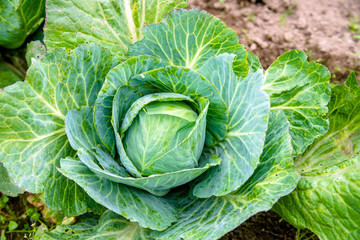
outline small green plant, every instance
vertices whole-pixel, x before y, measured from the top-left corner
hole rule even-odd
[[[280,17],[280,26],[284,27],[286,26],[285,19],[289,16],[295,12],[296,3],[295,2],[291,4],[290,5],[286,10],[284,14]]]
[[[241,29],[242,34],[245,38],[247,42],[251,42],[252,41],[249,35],[248,34],[248,30],[243,28],[244,29]]]
[[[309,61],[313,62],[320,63],[324,60],[320,58],[315,58],[311,49],[306,49],[304,50],[307,55],[308,55]]]
[[[40,226],[43,225],[48,227],[52,225],[45,219],[42,216],[38,209],[29,203],[26,199],[29,195],[28,194],[20,195],[16,198],[9,198],[8,196],[0,194],[0,227],[1,231],[0,240],[13,239],[18,239],[24,237],[30,239],[34,236]]]
[[[296,240],[309,240],[313,239],[316,235],[309,230],[307,229],[301,229],[299,228],[297,229]]]
[[[355,16],[351,16],[349,19],[350,21],[348,25],[348,26],[351,32],[355,33],[360,31],[359,19],[358,15],[353,15]]]
[[[246,20],[252,22],[254,22],[256,18],[256,16],[254,12],[255,11],[250,11],[252,12],[246,13]]]
[[[360,24],[358,15],[353,15],[355,16],[350,16],[349,21],[350,21],[348,25],[349,30],[354,34],[353,37],[359,39],[360,39]]]

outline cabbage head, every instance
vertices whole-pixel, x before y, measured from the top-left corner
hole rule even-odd
[[[160,5],[146,0],[147,6],[128,1],[89,1],[88,5],[81,5],[81,1],[48,1],[47,3],[47,19],[45,31],[45,41],[48,51],[41,60],[32,59],[25,82],[18,82],[0,91],[0,159],[17,185],[30,192],[40,193],[43,200],[49,207],[63,212],[68,216],[77,216],[90,212],[78,218],[80,225],[70,226],[70,232],[61,228],[44,235],[60,239],[70,238],[69,232],[76,233],[80,239],[101,239],[105,235],[111,239],[122,236],[127,239],[218,239],[258,212],[269,210],[279,198],[290,193],[296,186],[299,177],[293,165],[293,156],[300,154],[318,137],[328,130],[326,115],[330,92],[329,73],[326,68],[316,63],[307,62],[305,53],[296,49],[280,56],[265,72],[256,56],[239,44],[237,34],[218,19],[203,11],[176,9],[185,6],[185,1],[162,1]],[[158,9],[157,15],[146,15],[145,9]],[[55,40],[55,33],[65,32]]]

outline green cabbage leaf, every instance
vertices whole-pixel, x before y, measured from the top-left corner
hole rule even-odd
[[[360,169],[360,104],[360,89],[355,74],[351,74],[346,81],[345,84],[337,85],[332,88],[331,100],[329,104],[329,115],[330,124],[329,131],[324,135],[316,140],[305,152],[296,159],[295,164],[297,171],[301,173],[301,178],[297,187],[291,194],[283,198],[275,205],[274,210],[291,223],[300,228],[307,228],[314,232],[322,239],[359,239],[360,235],[360,211],[358,202],[360,198],[360,177],[359,173]]]
[[[33,33],[41,24],[44,20],[45,16],[45,0],[5,0],[0,3],[0,46],[11,49],[17,48],[21,46],[25,41],[26,37]]]
[[[127,51],[128,46],[142,38],[142,33],[141,29],[147,24],[160,22],[167,13],[174,9],[187,7],[187,0],[148,0],[144,1],[120,0],[105,1],[97,0],[49,0],[47,3],[47,18],[46,25],[44,29],[45,35],[45,43],[49,50],[59,47],[64,47],[68,49],[73,49],[80,44],[89,43],[98,43],[110,50],[112,54],[121,59]]]

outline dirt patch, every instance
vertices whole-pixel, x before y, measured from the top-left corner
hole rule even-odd
[[[314,234],[307,230],[299,231],[287,222],[281,219],[275,212],[270,211],[268,212],[264,212],[257,214],[249,219],[237,228],[231,232],[222,237],[220,240],[293,240],[298,239],[319,240]]]
[[[49,229],[53,229],[56,223],[59,223],[64,217],[63,215],[56,211],[51,210],[45,206],[38,195],[36,195],[25,192],[17,197],[9,197],[1,193],[0,194],[0,239],[15,240],[32,239],[36,232],[46,228]]]
[[[18,240],[25,239],[25,236],[28,236],[34,233],[33,227],[35,223],[32,218],[38,211],[34,208],[30,207],[26,199],[29,194],[26,193],[18,197],[8,197],[0,193],[0,225],[1,239],[14,239]]]
[[[360,71],[360,39],[356,38],[359,33],[360,1],[356,0],[319,0],[315,1],[311,0],[259,0],[255,1],[233,0],[225,0],[224,5],[218,0],[189,0],[189,8],[198,8],[203,9],[220,18],[231,28],[238,33],[240,41],[249,50],[256,54],[260,59],[265,68],[269,66],[276,58],[284,52],[293,49],[303,49],[308,55],[310,60],[319,62],[328,67],[337,79],[343,79],[348,75],[351,70]]]

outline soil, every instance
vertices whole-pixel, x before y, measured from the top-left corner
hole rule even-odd
[[[6,206],[0,206],[0,232],[5,231],[6,239],[12,240],[31,239],[37,229],[40,225],[40,223],[46,224],[49,229],[53,228],[55,223],[54,219],[50,219],[46,217],[46,208],[36,195],[25,193],[17,197],[9,197]],[[249,219],[234,230],[224,236],[219,240],[296,240],[300,239],[319,240],[314,234],[307,230],[298,231],[298,230],[275,213],[275,212],[270,211],[259,213]],[[19,225],[14,231],[8,231],[8,226],[10,221],[15,221]],[[3,199],[4,195],[0,193],[0,200]],[[36,215],[38,220],[33,220]],[[301,233],[301,239],[299,236]]]
[[[352,71],[360,72],[360,39],[355,37],[359,34],[360,0],[256,0],[250,1],[240,0],[189,0],[189,8],[197,8],[205,10],[218,17],[222,20],[239,35],[239,40],[249,50],[259,57],[262,63],[263,67],[267,67],[279,56],[286,51],[293,49],[300,49],[305,51],[309,57],[309,60],[320,62],[329,68],[335,79],[342,81]]]
[[[238,227],[234,230],[223,236],[220,240],[298,240],[302,239],[313,240],[320,240],[313,233],[306,229],[299,231],[293,226],[289,223],[284,220],[273,211],[269,211],[256,214]]]
[[[18,240],[25,239],[29,239],[28,236],[33,235],[39,223],[34,220],[34,218],[40,217],[40,213],[38,213],[40,207],[32,205],[26,199],[32,194],[26,193],[17,197],[8,197],[0,193],[0,231],[2,235],[0,239]],[[15,223],[16,221],[17,226],[13,230],[9,229],[11,225],[11,222]],[[3,199],[7,199],[5,203]]]

